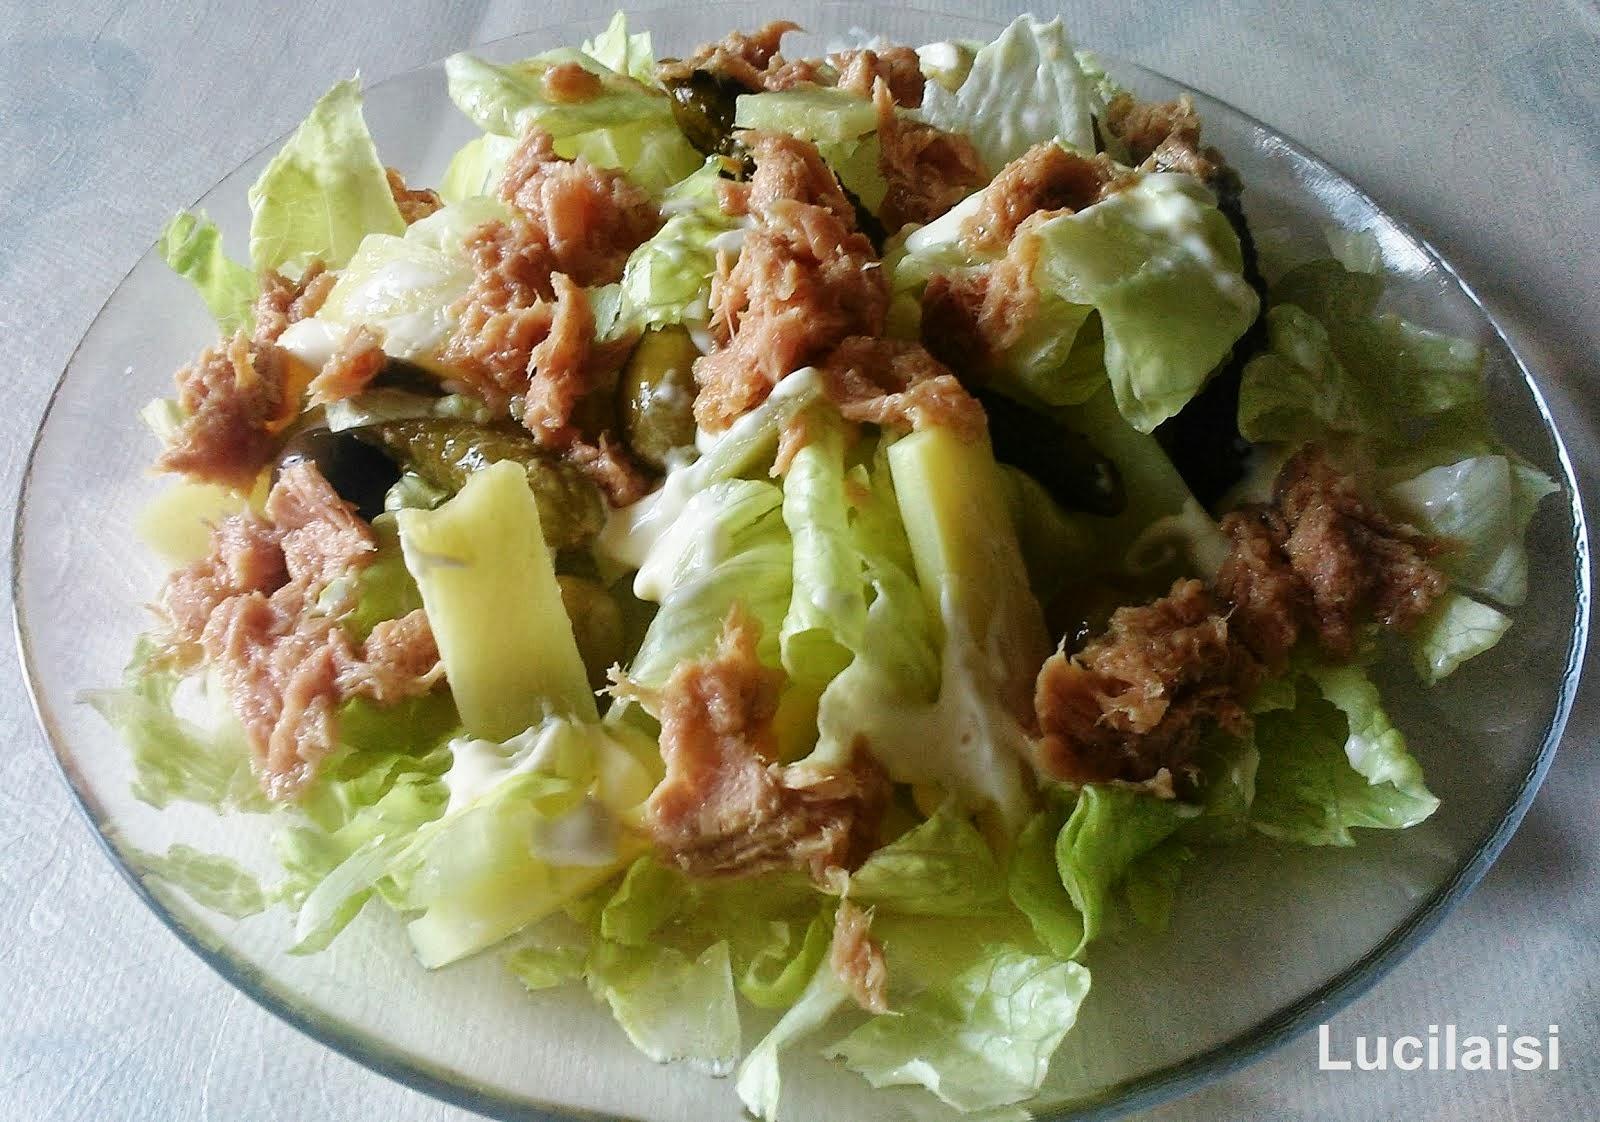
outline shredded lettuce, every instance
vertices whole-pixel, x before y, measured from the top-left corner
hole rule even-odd
[[[1558,490],[1555,483],[1535,468],[1502,455],[1486,455],[1434,468],[1390,488],[1386,497],[1396,513],[1417,528],[1445,540],[1451,547],[1437,559],[1454,586],[1514,607],[1525,601],[1528,588],[1528,561],[1523,539],[1540,500]]]
[[[660,90],[606,66],[593,55],[570,49],[559,49],[513,63],[497,64],[462,53],[445,61],[449,92],[457,107],[485,131],[505,137],[520,137],[530,126],[544,130],[555,140],[557,154],[569,158],[581,155],[598,166],[623,168],[636,183],[648,190],[659,191],[689,175],[702,161],[675,125],[668,97]],[[554,100],[547,93],[543,78],[553,67],[569,64],[578,65],[600,79],[600,93],[578,103]]]
[[[592,989],[608,1003],[617,1022],[640,1051],[656,1062],[685,1061],[718,1077],[734,1070],[740,1051],[740,1028],[727,942],[715,942],[694,959],[671,947],[625,947],[605,943],[590,957],[586,972]]]
[[[629,678],[645,687],[660,687],[679,663],[705,655],[714,646],[730,609],[739,602],[761,626],[759,651],[764,662],[777,665],[781,625],[791,600],[793,548],[782,518],[783,495],[775,485],[752,480],[726,480],[694,495],[650,554],[635,581],[635,592],[661,604],[629,669]]]
[[[1063,958],[1079,958],[1104,927],[1113,892],[1135,861],[1158,846],[1198,813],[1194,807],[1133,788],[1096,784],[1083,787],[1064,822],[1059,811],[1044,811],[1029,822],[1019,839],[1008,886],[1013,900],[1028,918],[1041,942]]]
[[[619,308],[607,334],[614,336],[650,327],[682,323],[703,324],[708,320],[711,281],[716,271],[718,248],[740,228],[739,221],[724,214],[717,203],[715,190],[725,161],[714,156],[692,174],[667,190],[661,206],[668,217],[662,228],[630,254],[621,282]]]
[[[647,846],[639,829],[640,808],[659,776],[646,764],[655,746],[627,730],[555,716],[501,744],[482,740],[452,741],[452,763],[440,780],[450,793],[445,815],[421,827],[383,867],[385,898],[400,911],[420,913],[407,926],[419,960],[430,968],[444,965],[490,946],[592,891],[633,860]]]
[[[817,1031],[850,1001],[849,991],[824,959],[816,967],[804,989],[776,1024],[750,1051],[739,1066],[736,1077],[736,1091],[749,1112],[765,1122],[777,1122],[781,1091],[779,1060],[781,1051]]]
[[[606,29],[581,45],[582,52],[610,70],[629,77],[647,85],[655,84],[655,59],[650,32],[629,33],[626,14],[618,10],[613,16]]]
[[[1413,474],[1422,469],[1494,450],[1484,399],[1482,349],[1474,343],[1420,327],[1392,313],[1379,313],[1383,277],[1324,259],[1296,266],[1271,288],[1270,354],[1253,360],[1242,376],[1240,430],[1250,439],[1300,441],[1329,432],[1356,438],[1384,450],[1384,458]]]
[[[318,103],[248,191],[252,214],[249,249],[253,268],[261,272],[272,268],[296,277],[316,258],[330,268],[343,268],[367,234],[403,234],[405,227],[363,116],[359,80],[350,79],[337,83]]]
[[[1418,765],[1383,710],[1377,691],[1359,666],[1311,667],[1307,675],[1317,689],[1291,709],[1276,709],[1256,715],[1255,736],[1261,754],[1251,813],[1252,826],[1268,836],[1309,845],[1353,846],[1352,828],[1406,829],[1428,818],[1439,802],[1426,788]]]
[[[950,916],[977,916],[1003,913],[1009,908],[1003,872],[983,837],[951,803],[946,805],[925,821],[876,851],[849,879],[849,898],[858,903],[875,905],[903,914]]]
[[[1424,685],[1432,686],[1455,671],[1462,663],[1493,648],[1510,628],[1511,619],[1492,607],[1455,592],[1448,592],[1418,624],[1410,637],[1413,667]]]
[[[473,198],[493,196],[497,190],[507,162],[518,145],[518,138],[490,133],[485,133],[463,145],[453,156],[437,188],[442,201],[451,206]]]
[[[1255,319],[1260,301],[1243,276],[1240,242],[1208,191],[1188,175],[1131,173],[1133,184],[1080,211],[1051,218],[1024,236],[1038,239],[1033,278],[1041,298],[1019,341],[999,357],[1006,376],[1028,395],[1053,406],[1085,402],[1109,379],[1119,409],[1134,429],[1147,433],[1180,410],[1195,394]],[[983,201],[981,192],[909,236],[892,274],[896,292],[912,292],[933,273],[984,266],[961,239],[962,225]],[[1098,351],[1074,356],[1074,346],[1097,312]]]
[[[341,273],[315,317],[291,326],[281,342],[293,351],[302,341],[328,349],[340,342],[349,326],[364,325],[377,329],[386,354],[426,365],[436,365],[435,354],[447,341],[457,322],[453,307],[473,279],[473,269],[463,250],[464,239],[473,228],[510,213],[498,200],[476,197],[446,207],[407,228],[403,237],[384,233],[366,236]],[[322,338],[313,341],[310,334],[320,327]]]
[[[1038,1092],[1057,1046],[1072,1026],[1091,983],[1088,969],[1076,963],[1002,944],[947,982],[914,998],[902,1011],[876,1016],[826,1050],[876,1086],[921,1085],[957,1110],[984,1110],[1023,1101]]]
[[[1325,326],[1310,314],[1293,305],[1277,305],[1267,312],[1268,350],[1247,362],[1241,377],[1238,417],[1240,432],[1251,441],[1296,443],[1328,433],[1351,435],[1393,430],[1392,420],[1372,403],[1360,385],[1346,372],[1333,352]]]
[[[887,460],[915,575],[915,585],[899,577],[878,584],[880,595],[869,610],[865,651],[823,692],[818,717],[820,748],[844,753],[859,735],[896,781],[935,785],[969,811],[979,811],[996,838],[1010,838],[1028,817],[1030,800],[1022,770],[1029,740],[1021,720],[1031,705],[1032,682],[1048,648],[1041,613],[1030,589],[987,440],[966,443],[944,429],[927,429],[893,443]],[[930,695],[924,668],[923,635],[940,651],[937,693]],[[906,628],[902,638],[876,644],[881,629]],[[920,589],[923,618],[918,620],[911,589]],[[915,658],[904,662],[896,656],[910,645]]]
[[[831,680],[862,649],[867,621],[866,587],[860,561],[851,538],[846,490],[844,422],[830,404],[813,407],[806,424],[809,441],[793,456],[783,484],[783,517],[793,543],[793,593],[780,632],[783,665],[793,679],[822,685]]]
[[[1082,211],[1052,219],[1038,228],[1040,288],[1071,304],[1091,305],[1099,312],[1104,339],[1104,365],[1120,410],[1132,426],[1144,433],[1178,412],[1198,390],[1256,318],[1258,297],[1243,277],[1239,239],[1208,193],[1187,175],[1154,174]]]
[[[928,84],[920,114],[925,121],[948,131],[964,133],[972,140],[992,175],[1035,144],[1056,140],[1088,153],[1096,149],[1090,110],[1091,92],[1076,59],[1072,43],[1059,17],[1044,24],[1025,14],[1012,23],[993,41],[977,51],[959,86],[953,92],[937,81]]]
[[[161,665],[156,643],[142,639],[126,672],[123,688],[86,691],[80,698],[95,709],[121,736],[131,750],[134,778],[131,789],[136,798],[159,810],[175,802],[191,802],[220,811],[263,810],[267,807],[251,768],[251,755],[241,726],[215,691],[208,691],[201,722],[174,712],[175,695],[183,679]]]
[[[127,854],[130,863],[146,877],[155,877],[181,889],[197,903],[231,919],[241,919],[263,912],[269,903],[257,879],[236,862],[224,856],[204,853],[186,845],[174,843],[164,855],[131,850]]]
[[[203,299],[225,337],[239,330],[249,330],[253,323],[252,306],[260,287],[253,273],[227,256],[218,227],[202,212],[195,214],[181,210],[165,227],[158,243],[158,250],[169,267],[190,282]]]

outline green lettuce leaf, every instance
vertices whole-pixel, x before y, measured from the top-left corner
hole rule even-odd
[[[1241,376],[1238,419],[1241,434],[1253,442],[1297,443],[1329,433],[1355,435],[1393,432],[1393,424],[1346,371],[1335,356],[1325,327],[1313,316],[1293,305],[1280,304],[1267,311],[1268,351],[1248,361]]]
[[[776,485],[752,480],[726,480],[694,495],[650,554],[635,580],[635,593],[661,604],[628,671],[629,678],[646,687],[660,687],[680,663],[706,655],[714,646],[730,608],[738,602],[761,624],[760,655],[770,666],[778,663],[780,627],[791,600],[793,549],[782,516],[783,494]]]
[[[606,29],[580,46],[581,51],[608,69],[648,85],[655,84],[655,62],[651,34],[647,31],[634,34],[629,33],[626,15],[619,10],[612,18]]]
[[[658,779],[655,745],[624,729],[555,717],[503,743],[460,739],[451,743],[452,764],[442,780],[451,796],[445,815],[419,829],[386,867],[384,897],[399,910],[421,912],[407,926],[420,961],[432,969],[487,947],[591,892],[634,859],[647,846],[638,828],[639,808]]]
[[[694,959],[670,947],[627,947],[602,943],[589,958],[586,971],[591,987],[609,1005],[619,1025],[639,1050],[656,1062],[684,1061],[715,1076],[730,1074],[739,1056],[740,1028],[727,942],[714,943]]]
[[[1073,1023],[1090,984],[1089,971],[1078,963],[997,945],[985,957],[947,982],[918,996],[897,1013],[878,1015],[830,1047],[825,1054],[842,1060],[876,1087],[919,1084],[959,1111],[984,1110],[1023,1101],[1038,1092],[1056,1048]]]
[[[388,721],[396,716],[366,702],[351,702],[341,711],[341,737],[363,722],[350,720],[352,707],[364,705],[369,713],[365,720],[394,734],[388,750],[344,746],[328,759],[298,807],[305,821],[289,825],[275,835],[274,845],[285,874],[276,895],[297,911],[294,953],[313,953],[326,947],[361,910],[389,863],[421,826],[443,813],[449,795],[441,780],[451,757],[443,742],[449,731],[421,730]]]
[[[218,227],[202,212],[195,214],[182,210],[163,229],[157,249],[170,269],[190,282],[201,296],[226,338],[239,330],[249,330],[253,323],[252,307],[260,289],[253,272],[227,257]]]
[[[1134,428],[1146,434],[1186,405],[1255,319],[1260,301],[1242,274],[1242,256],[1237,236],[1208,191],[1187,175],[1130,173],[1132,185],[1081,211],[1054,217],[1023,236],[1038,238],[1033,278],[1041,297],[1018,342],[998,357],[1003,376],[1019,393],[1050,405],[1076,405],[1090,399],[1109,377],[1118,409]],[[892,265],[892,287],[897,294],[912,294],[933,274],[982,267],[994,259],[974,255],[961,237],[962,224],[983,204],[981,192],[907,237]]]
[[[1358,666],[1316,667],[1307,673],[1323,697],[1303,697],[1294,709],[1275,709],[1256,716],[1256,741],[1261,753],[1252,812],[1252,827],[1269,836],[1310,845],[1353,846],[1352,828],[1403,829],[1425,820],[1437,808],[1438,800],[1425,788],[1420,768],[1382,709],[1377,690]]]
[[[1147,930],[1159,933],[1167,930],[1184,868],[1193,861],[1196,855],[1193,849],[1174,838],[1164,842],[1135,860],[1130,866],[1123,882],[1124,896],[1134,920]]]
[[[86,691],[79,696],[118,732],[131,751],[134,778],[131,792],[140,800],[159,810],[175,802],[191,802],[218,810],[264,811],[268,806],[252,771],[251,756],[244,732],[219,690],[206,683],[204,712],[191,719],[174,712],[175,696],[183,678],[160,665],[156,643],[141,639],[121,688]]]
[[[513,63],[497,65],[464,53],[452,56],[445,62],[449,93],[456,105],[484,131],[506,137],[520,137],[528,127],[541,128],[555,140],[557,154],[569,158],[581,155],[597,166],[623,168],[636,183],[648,190],[660,191],[690,175],[702,160],[677,128],[665,92],[612,70],[581,50],[559,49]],[[575,63],[601,79],[601,93],[581,102],[554,101],[547,96],[543,79],[550,68]]]
[[[1491,598],[1510,607],[1522,604],[1528,591],[1528,561],[1523,539],[1540,500],[1560,488],[1539,470],[1501,455],[1488,455],[1434,468],[1388,489],[1386,497],[1392,510],[1401,518],[1429,534],[1444,539],[1450,547],[1436,561],[1450,577],[1453,586]]]
[[[248,191],[252,215],[250,250],[252,265],[258,271],[274,269],[296,276],[315,258],[331,268],[343,268],[367,234],[402,234],[406,228],[389,187],[385,172],[363,118],[360,85],[355,78],[337,83],[318,103]]]
[[[490,197],[496,194],[507,161],[518,145],[518,138],[491,133],[484,133],[463,145],[452,157],[437,188],[442,201],[449,206],[474,198]]]
[[[808,413],[806,444],[794,454],[783,482],[783,517],[793,542],[793,593],[779,633],[783,664],[793,680],[823,685],[840,672],[862,648],[867,620],[866,586],[860,560],[851,537],[846,492],[844,422],[832,405],[817,405]]]
[[[377,329],[387,354],[450,373],[449,367],[438,365],[434,355],[447,342],[456,325],[455,304],[471,283],[474,273],[462,246],[470,231],[485,222],[508,215],[507,207],[493,199],[476,197],[446,207],[407,228],[403,237],[376,233],[363,239],[314,317],[291,326],[285,333],[281,344],[298,354],[302,338],[327,352],[315,357],[315,365],[325,360],[350,327],[364,325]],[[310,338],[321,327],[320,340]]]
[[[709,293],[717,262],[717,249],[738,227],[738,220],[725,215],[717,204],[715,190],[724,161],[714,156],[694,173],[668,189],[661,204],[668,218],[660,230],[631,253],[622,276],[618,312],[607,334],[614,336],[654,326],[683,323],[704,324],[709,318]]]
[[[845,754],[860,735],[895,781],[933,785],[968,811],[977,811],[996,844],[1016,834],[1032,810],[1022,771],[1029,739],[1021,720],[1031,707],[1032,683],[1049,645],[1040,610],[1031,593],[992,454],[985,439],[968,443],[943,429],[928,429],[894,442],[886,458],[915,577],[881,578],[897,566],[881,566],[874,579],[878,594],[868,612],[868,632],[862,653],[824,691],[818,712],[819,750]],[[939,651],[937,680],[927,677],[926,646]],[[879,624],[909,629],[878,646]],[[912,589],[919,590],[924,615],[918,622]]]
[[[1003,872],[982,836],[952,804],[945,804],[933,816],[878,850],[850,877],[848,895],[852,901],[903,914],[950,916],[976,916],[1005,913],[1009,908]]]
[[[1424,685],[1431,686],[1453,673],[1462,663],[1493,648],[1509,629],[1512,620],[1492,607],[1455,592],[1448,592],[1417,625],[1409,637],[1413,666]]]
[[[637,859],[599,912],[600,937],[623,946],[670,946],[694,956],[715,941],[726,941],[740,992],[763,1008],[783,1008],[793,1001],[819,959],[814,929],[821,897],[804,877],[787,875],[720,881],[690,878],[648,857]],[[825,946],[828,931],[821,934]]]
[[[738,981],[739,990],[752,1004],[765,1009],[786,1009],[797,1001],[829,950],[831,938],[831,915],[823,911],[801,929],[799,924],[784,920],[774,921],[773,933],[775,937],[754,954]]]
[[[507,956],[506,963],[508,968],[530,992],[554,988],[583,978],[589,951],[586,947],[570,944],[559,944],[551,946],[533,945],[522,947]]]
[[[952,92],[936,81],[928,84],[920,112],[924,121],[946,130],[965,134],[973,141],[990,172],[995,173],[1035,144],[1057,140],[1087,153],[1096,150],[1090,111],[1091,91],[1077,63],[1072,44],[1059,18],[1043,23],[1026,14],[1016,19],[992,42],[978,50],[958,88]]]
[[[1041,942],[1062,958],[1079,958],[1104,926],[1113,892],[1137,859],[1153,850],[1197,814],[1197,808],[1130,787],[1091,784],[1083,788],[1063,825],[1059,811],[1044,811],[1031,820],[1019,838],[1008,883],[1012,899],[1029,920]]]
[[[1326,431],[1358,436],[1386,447],[1382,457],[1402,472],[1396,478],[1494,449],[1482,384],[1483,352],[1476,344],[1415,325],[1394,314],[1377,312],[1384,281],[1377,273],[1353,271],[1333,260],[1316,260],[1291,269],[1272,286],[1269,298],[1275,310],[1293,306],[1305,314],[1282,322],[1273,338],[1274,360],[1247,374],[1241,400],[1241,424],[1273,433],[1261,439],[1307,439]],[[1314,319],[1324,330],[1316,332],[1303,317]]]
[[[614,512],[596,541],[597,553],[608,562],[627,570],[638,570],[634,591],[641,600],[660,602],[671,585],[673,569],[686,550],[677,527],[682,523],[684,510],[694,496],[716,484],[753,474],[772,463],[780,433],[795,415],[822,396],[822,385],[816,369],[806,366],[784,377],[760,406],[741,417],[692,463],[671,471],[661,487],[630,506]],[[697,524],[701,532],[708,527],[703,517]],[[656,554],[660,563],[646,564]]]
[[[235,861],[224,856],[204,853],[184,844],[174,844],[162,855],[131,849],[126,856],[143,877],[153,876],[182,890],[200,905],[236,921],[264,911],[269,901],[256,879]]]
[[[1134,428],[1147,433],[1183,408],[1253,322],[1260,302],[1243,275],[1238,237],[1207,191],[1186,175],[1145,175],[1135,185],[1079,212],[1053,218],[1035,230],[1040,243],[1036,280],[1042,290],[1069,304],[1092,306],[1099,312],[1104,339],[1104,364],[1120,411]]]
[[[818,1030],[850,1001],[849,991],[834,972],[829,962],[824,959],[816,967],[804,989],[776,1024],[745,1057],[737,1071],[735,1089],[747,1110],[762,1122],[777,1122],[781,1091],[780,1053]]]

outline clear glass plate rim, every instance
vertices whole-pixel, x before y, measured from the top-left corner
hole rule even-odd
[[[1349,187],[1360,202],[1380,214],[1436,268],[1448,275],[1479,313],[1514,362],[1553,443],[1571,515],[1576,609],[1559,696],[1538,752],[1509,809],[1450,876],[1367,954],[1309,993],[1250,1028],[1193,1057],[1068,1105],[1039,1122],[1107,1119],[1154,1107],[1252,1064],[1338,1012],[1375,985],[1425,940],[1482,879],[1521,823],[1552,762],[1573,705],[1587,645],[1591,606],[1590,554],[1584,509],[1566,442],[1529,365],[1474,290],[1429,241],[1377,203],[1364,188],[1298,140],[1230,104],[1146,66],[1107,52],[1094,52],[1114,71],[1136,73],[1180,87],[1222,107],[1307,163]],[[313,1040],[397,1082],[451,1104],[497,1119],[554,1122],[607,1117],[572,1107],[536,1103],[465,1085],[460,1079],[329,1016],[301,1009],[260,974],[206,943],[142,881],[112,840],[114,831],[58,745],[65,740],[42,696],[20,594],[28,498],[38,454],[59,398],[82,347],[133,272],[154,252],[154,246],[134,262],[103,301],[55,382],[30,445],[17,494],[13,526],[10,582],[14,639],[31,707],[56,765],[98,841],[125,882],[168,929],[203,962],[259,1006]],[[562,20],[471,45],[465,49],[485,50],[581,21]],[[442,58],[390,74],[367,89],[379,94],[384,86],[443,68]],[[887,10],[980,23],[970,15],[919,5],[898,4]],[[749,5],[720,2],[693,7],[746,14]],[[282,144],[288,132],[265,142],[241,166]],[[644,18],[670,17],[676,4],[637,13]],[[193,209],[237,169],[230,169],[189,206]],[[837,0],[818,0],[822,8],[857,7]]]

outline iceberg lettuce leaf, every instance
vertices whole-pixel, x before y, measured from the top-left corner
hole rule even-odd
[[[341,81],[325,94],[248,191],[251,209],[250,254],[254,270],[275,269],[296,277],[316,258],[330,268],[343,268],[367,234],[402,234],[406,229],[362,114],[362,100],[358,79]]]
[[[181,715],[173,708],[182,677],[160,665],[158,646],[145,638],[137,646],[121,688],[86,691],[79,696],[119,733],[131,751],[134,774],[132,792],[136,798],[159,810],[175,802],[189,802],[219,810],[261,811],[268,808],[253,771],[249,747],[243,729],[220,696],[211,696],[208,683],[205,709],[206,725]]]
[[[205,853],[183,844],[173,844],[163,855],[130,849],[128,859],[143,877],[155,877],[182,890],[199,905],[232,919],[243,919],[264,911],[269,901],[256,878],[236,862],[226,856]]]
[[[626,14],[618,10],[613,16],[606,29],[581,45],[582,52],[610,70],[649,85],[655,84],[655,60],[650,32],[629,33]]]
[[[1431,686],[1447,677],[1468,660],[1493,648],[1510,628],[1511,619],[1496,609],[1459,593],[1448,592],[1417,625],[1409,637],[1413,666],[1424,685]]]
[[[1009,908],[1003,871],[980,833],[949,803],[923,822],[878,850],[850,877],[848,895],[852,901],[903,914],[950,916],[978,916],[1005,913]]]
[[[1062,958],[1079,958],[1105,925],[1113,889],[1120,884],[1135,861],[1158,846],[1198,813],[1198,808],[1130,787],[1093,784],[1083,787],[1063,824],[1059,811],[1045,811],[1031,820],[1019,838],[1008,885],[1014,902],[1028,918],[1040,940]]]
[[[1040,289],[1069,304],[1091,306],[1099,312],[1104,339],[1104,364],[1120,411],[1137,430],[1147,433],[1184,407],[1256,318],[1260,299],[1243,277],[1239,239],[1209,193],[1188,175],[1146,174],[1133,185],[1081,211],[1053,218],[1035,229],[1040,245],[1035,277]],[[1044,380],[1049,372],[1036,369],[1028,385]]]
[[[1407,750],[1403,736],[1389,722],[1374,686],[1358,666],[1312,668],[1308,675],[1322,696],[1302,697],[1294,709],[1276,709],[1256,715],[1256,740],[1261,755],[1251,813],[1253,828],[1269,836],[1308,845],[1353,846],[1352,828],[1402,829],[1423,821],[1437,808],[1438,800],[1426,789],[1419,766]]]
[[[253,273],[227,256],[219,229],[205,214],[181,211],[165,226],[158,243],[158,251],[169,267],[192,284],[216,320],[223,336],[227,337],[239,330],[249,330],[253,325],[253,305],[260,287]]]
[[[1038,1092],[1055,1049],[1072,1026],[1090,985],[1089,970],[1077,963],[1001,944],[946,983],[921,993],[898,1012],[876,1016],[827,1049],[827,1056],[839,1058],[876,1087],[919,1084],[959,1111],[984,1110],[1020,1102]]]
[[[731,1073],[739,1056],[740,1028],[727,942],[718,941],[693,958],[671,947],[630,947],[601,943],[589,957],[586,972],[591,988],[609,1005],[617,1022],[638,1049],[657,1063],[684,1061],[717,1077]]]
[[[937,81],[928,84],[920,112],[922,119],[944,130],[966,134],[974,143],[992,175],[1035,144],[1056,140],[1088,153],[1096,149],[1090,110],[1092,93],[1076,58],[1072,43],[1059,17],[1043,24],[1029,15],[1018,16],[997,38],[977,51],[959,86],[953,92]]]
[[[1389,488],[1386,497],[1392,510],[1406,521],[1429,534],[1445,540],[1451,547],[1440,555],[1436,563],[1449,575],[1452,585],[1514,607],[1524,602],[1528,589],[1528,559],[1523,539],[1540,500],[1559,489],[1551,479],[1535,468],[1501,455],[1486,455],[1436,467]]]

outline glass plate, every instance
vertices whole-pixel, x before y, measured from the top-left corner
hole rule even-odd
[[[1519,822],[1551,759],[1575,688],[1588,610],[1586,542],[1570,466],[1538,389],[1491,319],[1446,263],[1342,176],[1295,143],[1216,100],[1194,93],[1210,141],[1241,171],[1256,240],[1280,259],[1320,253],[1323,226],[1370,230],[1381,247],[1395,311],[1486,346],[1491,404],[1505,442],[1564,485],[1541,509],[1531,532],[1532,592],[1504,643],[1431,692],[1393,675],[1390,711],[1409,737],[1443,806],[1424,826],[1398,833],[1368,832],[1353,850],[1304,850],[1257,842],[1192,870],[1167,936],[1097,945],[1094,989],[1032,1109],[1041,1117],[1102,1117],[1167,1099],[1253,1060],[1363,992],[1437,924],[1483,874]],[[321,956],[289,957],[290,921],[280,909],[236,923],[205,910],[139,871],[136,855],[184,842],[266,871],[267,829],[260,818],[221,819],[188,806],[157,812],[132,798],[126,750],[93,712],[74,701],[80,690],[116,683],[163,574],[133,533],[133,516],[159,485],[145,470],[155,449],[135,413],[215,331],[200,302],[151,252],[139,261],[99,314],[62,376],[34,445],[17,521],[13,577],[19,645],[40,721],[87,815],[133,886],[182,940],[241,990],[306,1033],[407,1084],[493,1116],[548,1119],[595,1115],[701,1122],[742,1117],[732,1087],[682,1066],[657,1067],[634,1051],[606,1013],[582,992],[524,993],[492,953],[432,975],[412,961],[400,923],[373,907]],[[433,183],[473,127],[449,103],[437,63],[374,85],[366,116],[384,158],[417,183]],[[785,1064],[785,1116],[836,1120],[938,1118],[950,1113],[921,1091],[871,1091],[861,1079],[798,1048]],[[807,2],[767,8],[813,29],[792,39],[791,55],[817,53],[862,27],[901,42],[994,35],[990,22],[901,8]],[[659,11],[640,18],[666,54],[759,22],[748,4]],[[242,249],[246,191],[277,143],[222,180],[201,202]],[[599,29],[595,21],[551,26],[479,49],[502,60],[577,41]],[[1143,97],[1172,98],[1188,88],[1136,66],[1107,59],[1110,73]],[[767,1023],[747,1017],[747,1047]]]

